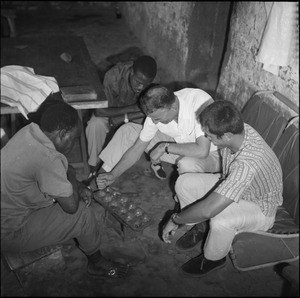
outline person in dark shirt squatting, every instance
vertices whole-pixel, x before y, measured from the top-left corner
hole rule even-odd
[[[86,131],[89,158],[88,161],[91,170],[88,179],[94,177],[101,164],[99,157],[105,143],[107,134],[110,132],[110,124],[109,120],[113,120],[117,125],[131,121],[141,125],[146,117],[137,104],[138,98],[142,90],[152,83],[157,73],[157,65],[155,60],[149,56],[140,56],[134,61],[122,62],[118,63],[106,72],[103,82],[104,91],[108,102],[108,108],[96,109],[87,124]],[[156,166],[155,169],[160,170],[160,166]]]
[[[89,275],[100,277],[121,278],[127,274],[129,266],[109,260],[104,257],[99,249],[101,240],[101,230],[95,214],[96,210],[93,206],[91,190],[76,180],[74,169],[69,166],[65,155],[73,148],[75,141],[81,134],[81,125],[77,111],[66,103],[61,102],[52,105],[43,111],[40,121],[40,126],[33,122],[20,129],[1,150],[1,252],[25,252],[35,250],[46,246],[60,244],[70,239],[76,238],[82,252],[86,255],[88,260],[87,271]]]

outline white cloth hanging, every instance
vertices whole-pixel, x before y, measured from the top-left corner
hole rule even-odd
[[[269,11],[267,23],[262,39],[259,51],[257,55],[257,61],[263,63],[263,69],[264,69],[278,76],[279,66],[286,66],[289,64],[292,52],[292,47],[294,35],[294,25],[297,6],[297,2],[273,2],[272,6],[268,3],[265,10]]]
[[[43,76],[35,74],[33,68],[15,65],[9,65],[1,68],[1,102],[13,107],[17,107],[27,120],[28,119],[27,115],[28,113],[36,111],[42,102],[47,98],[50,93],[54,93],[59,91],[59,87],[57,82],[54,77]]]

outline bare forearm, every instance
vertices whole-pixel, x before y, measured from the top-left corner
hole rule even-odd
[[[208,151],[206,148],[201,148],[198,144],[194,143],[187,143],[183,144],[173,143],[169,143],[168,149],[169,153],[178,155],[183,156],[187,156],[201,158],[205,158],[207,157],[209,152]]]
[[[114,177],[118,177],[119,176],[136,163],[140,158],[147,146],[148,146],[149,142],[144,142],[142,141],[138,138],[134,145],[125,152],[121,159],[111,172],[111,173]]]
[[[114,177],[118,177],[122,174],[132,166],[138,161],[141,155],[138,154],[130,148],[130,149],[126,151],[122,158],[114,168],[111,172],[111,175],[112,173]]]
[[[75,170],[71,167],[68,168],[67,177],[68,179],[71,184],[72,184],[73,188],[73,196],[76,201],[79,202],[78,187],[78,182],[76,178],[76,174]]]
[[[215,216],[221,212],[226,208],[233,202],[232,200],[214,192],[212,192],[209,196],[202,200],[199,200],[198,202],[187,207],[182,211],[180,212],[176,218],[176,224],[190,224],[199,223],[209,219]]]

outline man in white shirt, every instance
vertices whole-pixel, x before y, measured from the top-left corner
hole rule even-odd
[[[121,126],[105,149],[101,152],[100,157],[104,162],[102,168],[106,173],[99,174],[96,180],[98,188],[102,189],[111,184],[123,173],[138,161],[145,150],[149,154],[153,164],[158,164],[163,161],[177,165],[179,175],[188,172],[219,172],[221,169],[211,168],[211,164],[216,164],[212,160],[219,159],[219,155],[216,147],[204,136],[199,122],[196,117],[196,112],[213,102],[211,96],[201,89],[187,88],[174,92],[162,85],[152,84],[142,92],[140,99],[140,105],[142,110],[147,116],[143,126],[131,122]]]

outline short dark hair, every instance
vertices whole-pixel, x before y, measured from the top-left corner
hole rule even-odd
[[[157,110],[157,109],[169,107],[175,102],[175,94],[168,87],[161,85],[152,83],[148,87],[143,90],[140,96],[139,101],[140,107],[145,114],[148,115]]]
[[[244,123],[240,112],[232,102],[225,100],[218,100],[209,105],[198,115],[201,126],[207,128],[209,132],[215,135],[220,139],[225,133],[230,132],[234,134],[241,134],[244,129]]]
[[[157,72],[157,66],[156,62],[152,57],[148,56],[141,56],[135,60],[133,64],[133,69],[135,73],[138,72],[140,72],[148,78],[151,79],[155,77]]]
[[[35,112],[32,112],[27,115],[29,120],[29,122],[33,122],[39,125],[40,127],[40,124],[41,118],[45,110],[49,108],[51,106],[60,103],[65,103],[62,97],[61,92],[56,92],[58,93],[50,93],[38,108]]]
[[[52,132],[57,130],[61,130],[66,129],[64,130],[69,131],[77,126],[79,121],[79,117],[77,111],[71,106],[66,103],[58,103],[51,106],[45,110],[41,118],[40,125],[42,130],[48,132]]]

